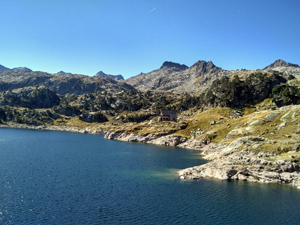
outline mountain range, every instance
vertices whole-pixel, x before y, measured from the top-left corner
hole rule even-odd
[[[72,94],[80,95],[93,92],[95,91],[108,90],[116,92],[124,90],[129,90],[134,89],[131,85],[124,83],[118,82],[114,80],[75,74],[67,75],[69,74],[63,73],[52,74],[44,72],[36,71],[32,71],[27,68],[18,68],[16,69],[6,69],[0,72],[0,91],[6,91],[19,88],[27,87],[44,86],[53,89],[57,93],[62,95],[67,93]]]
[[[140,90],[155,90],[179,92],[204,92],[211,85],[214,80],[226,76],[230,77],[234,75],[239,75],[241,78],[252,72],[244,69],[232,70],[225,70],[216,66],[211,61],[207,61],[198,61],[190,67],[176,63],[170,62],[164,62],[162,66],[158,69],[147,73],[142,73],[136,76],[129,78],[125,82]],[[262,72],[276,72],[283,73],[284,76],[293,75],[300,80],[300,69],[299,65],[285,62],[285,61],[279,59],[263,69],[258,70]]]
[[[275,72],[282,73],[285,78],[291,75],[300,80],[300,69],[299,65],[286,62],[280,59],[263,68],[253,71],[243,69],[233,70],[225,70],[213,64],[213,62],[201,60],[194,63],[191,67],[181,64],[168,61],[164,62],[161,67],[148,73],[142,73],[125,80],[122,75],[110,75],[100,71],[94,77],[89,76],[67,73],[63,71],[53,74],[43,72],[35,71],[25,67],[19,67],[11,69],[4,66],[0,65],[0,91],[29,86],[42,85],[52,88],[59,94],[71,93],[78,94],[82,94],[107,88],[122,90],[135,88],[142,91],[152,90],[178,92],[204,92],[210,87],[214,80],[219,79],[226,76],[231,77],[237,75],[241,78],[246,77],[251,73],[259,71],[262,72]]]

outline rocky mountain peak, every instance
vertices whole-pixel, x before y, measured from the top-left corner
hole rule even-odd
[[[107,73],[106,75],[103,71],[99,71],[95,76],[96,77],[102,77],[102,78],[107,75]]]
[[[181,70],[186,70],[188,67],[186,65],[172,62],[170,61],[165,61],[161,67],[159,68],[161,69],[165,67],[170,68],[175,68]]]
[[[213,61],[208,61],[208,62],[206,61],[200,60],[198,61],[188,69],[191,71],[193,71],[197,73],[198,74],[203,74],[214,71],[221,70],[223,70],[219,67],[215,66],[212,62]]]
[[[191,68],[201,68],[199,69],[203,68],[201,69],[208,68],[212,68],[217,67],[211,62],[213,61],[207,61],[209,62],[202,60],[197,61],[193,66],[192,64]]]
[[[113,75],[107,74],[102,71],[100,71],[93,77],[103,78],[114,79],[112,80],[119,81],[124,80],[124,77],[121,75]]]
[[[299,65],[295,64],[289,63],[281,59],[279,59],[277,60],[273,63],[263,69],[272,69],[278,67],[298,67],[299,69]]]

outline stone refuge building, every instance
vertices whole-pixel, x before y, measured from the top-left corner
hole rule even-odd
[[[177,121],[177,115],[176,111],[172,110],[160,110],[159,121]]]

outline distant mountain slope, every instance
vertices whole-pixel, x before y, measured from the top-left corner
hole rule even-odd
[[[232,70],[225,70],[216,66],[210,61],[199,61],[190,67],[176,63],[168,62],[164,62],[162,66],[158,69],[147,73],[142,73],[136,76],[129,78],[125,82],[140,90],[159,90],[164,91],[187,92],[202,92],[208,89],[214,80],[219,79],[225,76],[231,77],[232,76],[238,74],[243,77],[247,77],[252,72],[244,69]],[[277,60],[260,71],[269,72],[280,72],[286,77],[291,74],[300,80],[300,67],[296,64],[288,63],[282,60]]]
[[[105,74],[104,72],[100,71],[93,77],[104,78],[106,78],[118,81],[120,81],[124,80],[124,77],[121,75],[115,75]]]
[[[45,86],[53,89],[59,94],[64,94],[68,93],[73,94],[82,94],[89,93],[94,91],[103,90],[107,90],[118,91],[123,90],[134,89],[133,87],[125,83],[119,83],[116,81],[108,79],[92,77],[81,75],[69,75],[69,76],[57,74],[51,74],[43,72],[27,72],[23,70],[7,70],[0,72],[0,91],[5,91],[22,87],[37,86]]]
[[[158,69],[148,73],[142,74],[130,78],[124,81],[141,90],[163,90],[165,91],[170,90],[180,92],[195,92],[205,90],[213,81],[218,78],[228,75],[230,72],[214,65],[210,60],[209,62],[203,61],[197,61],[193,66],[189,67],[176,63],[166,62]]]
[[[0,66],[0,71],[3,71],[8,70],[10,69],[1,65]]]
[[[299,65],[286,62],[280,59],[277,60],[273,63],[263,69],[273,69],[279,67],[294,67],[299,68]]]
[[[280,59],[278,60],[277,60],[273,63],[263,69],[264,71],[271,72],[278,72],[283,73],[284,78],[285,77],[289,77],[287,76],[291,75],[295,76],[299,81],[300,79],[300,69],[299,65],[286,62]]]
[[[68,73],[63,71],[59,71],[58,73],[57,71],[57,74],[64,75],[69,76],[67,75],[72,75],[72,73]]]

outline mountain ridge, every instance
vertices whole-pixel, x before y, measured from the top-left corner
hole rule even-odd
[[[41,84],[43,80],[47,79],[62,80],[75,80],[80,78],[77,76],[82,76],[86,82],[94,83],[99,81],[93,81],[92,78],[99,79],[108,79],[122,83],[122,85],[127,84],[142,91],[153,90],[179,92],[205,92],[210,86],[214,80],[219,79],[226,76],[231,77],[237,75],[245,77],[250,73],[254,71],[271,72],[275,72],[282,73],[286,79],[291,74],[300,81],[300,69],[299,65],[291,63],[279,59],[262,69],[252,70],[252,71],[243,69],[233,70],[226,70],[217,66],[211,61],[199,60],[189,67],[183,64],[167,61],[166,61],[157,69],[147,73],[142,73],[124,80],[123,75],[112,75],[99,71],[96,75],[92,76],[80,75],[68,73],[61,71],[55,74],[51,74],[44,72],[32,71],[31,69],[24,67],[19,67],[11,69],[4,66],[0,65],[0,70],[1,74],[6,76],[6,80],[9,84],[7,76],[12,76],[14,81],[17,75],[22,77],[24,75],[28,81],[29,77],[31,80],[30,84]],[[16,87],[18,83],[26,87],[26,82],[19,80],[14,86],[8,85],[12,88]],[[63,92],[58,87],[55,88],[60,92]],[[75,86],[72,91],[78,93],[75,89]],[[78,86],[79,90],[83,86]],[[3,83],[3,77],[0,81]],[[29,73],[33,75],[31,78]],[[64,76],[64,78],[59,76]]]
[[[136,76],[131,77],[125,80],[125,82],[142,91],[150,90],[171,91],[178,92],[205,92],[214,80],[227,76],[230,77],[236,75],[247,76],[247,74],[250,70],[243,69],[231,70],[226,70],[217,66],[211,61],[199,60],[190,67],[176,63],[167,61],[159,68],[148,73],[142,73]],[[282,60],[277,60],[264,68],[258,70],[268,72],[276,72],[283,73],[284,76],[293,75],[298,79],[300,79],[300,67],[296,64],[289,63]]]
[[[79,95],[95,91],[104,90],[108,89],[116,91],[127,90],[132,90],[133,88],[131,85],[110,79],[100,78],[74,74],[69,76],[58,74],[52,74],[44,72],[34,71],[12,70],[6,70],[0,72],[0,92],[18,88],[22,87],[39,86],[43,86],[54,89],[58,94],[66,94],[66,93]]]

